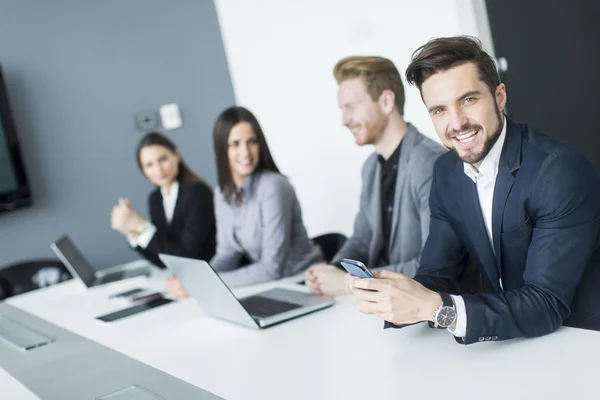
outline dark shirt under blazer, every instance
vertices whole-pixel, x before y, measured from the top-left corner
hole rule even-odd
[[[158,253],[163,253],[178,256],[206,260],[210,260],[215,253],[216,241],[216,225],[214,211],[212,190],[206,183],[197,182],[186,186],[180,185],[172,220],[170,224],[166,220],[161,191],[157,189],[149,195],[150,220],[157,230],[146,248],[136,247],[137,251],[157,265],[164,268],[164,264],[157,257]]]
[[[398,165],[402,141],[400,143],[389,158],[386,160],[379,154],[378,161],[381,166],[381,207],[382,227],[383,239],[382,260],[385,265],[389,264],[389,247],[393,215],[395,192]]]
[[[465,254],[473,257],[479,265],[484,294],[463,294],[467,315],[466,344],[482,341],[539,336],[552,332],[562,325],[600,329],[600,178],[589,161],[578,151],[537,131],[529,125],[516,123],[507,118],[506,137],[500,160],[493,199],[492,224],[493,250],[483,220],[475,184],[464,172],[463,164],[454,151],[442,156],[435,165],[430,202],[432,216],[430,234],[423,252],[421,266],[415,279],[431,290],[459,294],[458,281],[464,270]]]
[[[408,129],[402,141],[398,163],[388,251],[389,258],[388,263],[384,263],[384,238],[381,211],[382,200],[381,193],[381,165],[378,161],[378,153],[373,153],[366,161],[362,170],[362,186],[359,210],[355,220],[353,233],[333,259],[331,264],[338,264],[343,257],[360,260],[370,268],[380,267],[413,277],[418,269],[422,249],[429,232],[430,211],[429,206],[429,195],[434,162],[442,154],[446,152],[445,148],[423,135],[412,125],[408,123]]]

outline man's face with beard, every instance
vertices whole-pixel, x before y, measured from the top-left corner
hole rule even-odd
[[[356,144],[360,146],[367,145],[374,145],[380,140],[389,121],[389,117],[384,112],[378,102],[374,101],[367,92],[365,83],[362,78],[355,78],[341,82],[338,89],[338,105],[342,113],[342,124],[348,128],[354,136]]]
[[[498,86],[493,94],[488,87],[480,78],[477,66],[469,62],[447,70],[436,73],[423,82],[421,89],[422,96],[438,135],[445,146],[455,151],[462,161],[473,165],[477,168],[496,142],[501,132],[503,123],[502,115],[506,102],[506,90],[503,83]]]

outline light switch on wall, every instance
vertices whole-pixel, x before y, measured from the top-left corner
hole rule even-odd
[[[182,126],[182,121],[180,111],[178,105],[174,103],[170,103],[172,104],[167,104],[160,107],[159,111],[162,122],[163,128],[167,130],[177,129]]]

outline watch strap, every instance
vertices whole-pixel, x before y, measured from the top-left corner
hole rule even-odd
[[[442,305],[445,307],[453,307],[454,305],[454,303],[451,297],[448,293],[444,293],[440,292],[439,295],[441,296],[442,300]]]

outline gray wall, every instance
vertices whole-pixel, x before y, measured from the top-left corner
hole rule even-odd
[[[128,197],[141,215],[147,215],[147,195],[153,189],[137,169],[134,153],[136,144],[143,133],[136,128],[134,116],[136,111],[158,108],[162,104],[177,102],[182,110],[183,128],[169,132],[191,168],[214,186],[216,179],[211,134],[212,122],[222,109],[235,102],[214,4],[209,0],[126,0],[82,1],[76,0],[36,1],[0,0],[0,62],[3,67],[34,200],[32,207],[0,215],[0,266],[22,259],[53,256],[47,245],[62,233],[69,233],[96,267],[101,268],[137,258],[120,234],[110,229],[110,210],[120,196]]]

